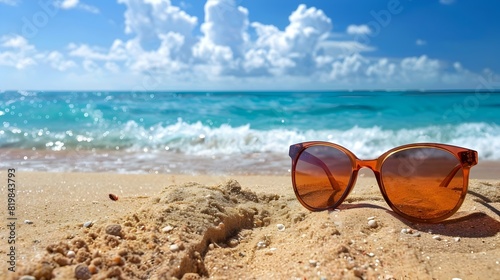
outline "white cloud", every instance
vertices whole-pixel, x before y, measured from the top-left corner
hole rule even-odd
[[[33,50],[35,46],[30,45],[27,40],[23,37],[18,35],[13,35],[15,36],[6,36],[2,37],[2,42],[1,46],[5,47],[6,48],[10,48],[26,50]]]
[[[346,30],[348,34],[353,35],[366,35],[371,34],[371,30],[368,25],[364,25],[349,25]]]
[[[351,55],[356,53],[371,52],[377,49],[374,47],[363,44],[357,41],[323,41],[318,44],[317,50],[318,56],[328,56],[334,58],[341,56],[341,57]]]
[[[247,43],[248,39],[247,29],[249,24],[248,19],[248,9],[236,5],[234,0],[208,0],[205,5],[205,20],[201,26],[201,30],[204,35],[200,41],[198,47],[202,49],[211,49],[216,52],[220,51],[216,46],[226,47],[230,49],[233,57],[239,57],[243,52],[244,45]]]
[[[199,64],[197,68],[201,71],[218,75],[239,75],[240,63],[244,56],[249,42],[249,37],[247,30],[249,25],[247,9],[236,5],[235,0],[208,0],[204,6],[205,14],[204,21],[201,26],[201,30],[204,35],[199,40],[192,49],[192,54],[196,59],[195,63]]]
[[[439,0],[440,3],[444,5],[450,5],[456,2],[454,1],[456,0]]]
[[[62,72],[75,67],[77,66],[75,62],[71,60],[65,60],[64,55],[57,51],[51,51],[46,58],[46,60],[53,68],[58,70]]]
[[[158,50],[146,51],[141,48],[137,41],[130,42],[128,49],[128,53],[134,53],[134,59],[129,61],[128,63],[131,69],[135,71],[142,72],[155,71],[153,72],[176,73],[184,69],[184,63],[180,60],[176,59],[173,53],[177,53],[184,45],[184,36],[174,32],[168,32],[170,33],[160,35],[161,44]]]
[[[93,61],[89,59],[85,59],[82,64],[83,67],[85,71],[95,73],[101,72],[99,71],[101,70],[98,64]]]
[[[332,28],[331,20],[325,15],[323,11],[313,7],[308,8],[304,5],[300,5],[289,17],[290,24],[282,31],[272,25],[266,25],[256,22],[250,24],[256,31],[257,35],[257,39],[245,57],[252,60],[244,63],[245,70],[249,73],[253,73],[266,74],[266,69],[258,69],[257,66],[265,67],[269,73],[276,75],[282,75],[287,74],[296,75],[308,73],[315,68],[316,62],[314,57],[320,43],[327,41],[330,32]]]
[[[69,44],[68,48],[70,56],[79,57],[86,59],[95,60],[105,60],[103,61],[113,60],[115,61],[122,60],[122,61],[127,59],[129,54],[128,53],[126,44],[122,40],[116,39],[108,51],[102,48],[92,47],[85,44],[77,45],[73,43]]]
[[[434,59],[430,59],[425,55],[423,55],[419,57],[410,57],[404,58],[401,62],[401,67],[406,70],[409,70],[417,72],[431,72],[435,71],[439,69],[440,65],[439,61]]]
[[[79,0],[65,0],[60,3],[60,7],[64,9],[69,9],[76,8],[79,2]]]
[[[97,7],[93,6],[83,3],[78,0],[56,0],[54,3],[55,6],[61,9],[67,10],[72,9],[79,9],[87,11],[96,14],[100,12],[100,11]]]
[[[427,43],[426,41],[421,39],[417,39],[415,43],[417,44],[415,45],[422,46],[423,46],[427,44]]]
[[[310,51],[314,49],[318,42],[325,40],[328,34],[333,27],[330,18],[327,17],[322,10],[319,10],[313,7],[309,8],[302,4],[289,16],[290,23],[285,30],[285,36],[287,43],[290,43],[291,49],[293,51]]]
[[[0,0],[0,4],[4,4],[14,6],[18,4],[19,2],[19,0]]]
[[[38,63],[35,60],[36,50],[34,46],[29,44],[27,40],[23,37],[19,35],[13,35],[9,36],[3,36],[0,40],[0,47],[0,65],[9,66],[14,67],[18,69],[23,69]],[[3,53],[2,49],[4,49]]]
[[[392,81],[391,80],[396,73],[396,70],[398,66],[396,62],[392,62],[387,58],[382,58],[372,63],[367,67],[365,72],[366,76],[370,78],[375,78],[373,79],[378,81],[386,84]]]
[[[58,51],[54,51],[47,53],[38,51],[33,45],[29,44],[27,39],[19,35],[14,35],[10,36],[5,36],[0,39],[0,65],[15,67],[16,69],[21,70],[41,64],[46,63],[51,67],[60,71],[65,71],[76,66],[76,62],[65,59],[64,55]],[[1,52],[3,48],[5,51]]]
[[[334,81],[341,84],[358,83],[362,83],[367,85],[374,84],[387,87],[401,87],[407,86],[410,88],[415,88],[419,85],[432,83],[433,84],[438,84],[443,81],[441,75],[448,72],[457,74],[456,69],[445,69],[439,60],[429,58],[425,55],[418,57],[409,57],[401,59],[392,59],[384,58],[376,59],[364,57],[359,54],[355,54],[333,61],[330,73],[325,77],[323,77],[325,81]]]
[[[79,8],[83,10],[87,11],[91,13],[97,14],[101,12],[100,11],[97,7],[81,3],[81,4],[78,5],[78,9]]]
[[[159,34],[165,34],[169,32],[174,32],[186,36],[190,35],[197,24],[197,18],[189,15],[178,7],[171,4],[171,0],[118,0],[118,3],[126,4],[127,8],[125,12],[125,32],[128,34],[136,34],[143,44],[152,39],[159,39]]]
[[[117,64],[113,62],[109,62],[109,61],[105,63],[105,68],[111,72],[114,73],[116,73],[120,72],[120,66]]]

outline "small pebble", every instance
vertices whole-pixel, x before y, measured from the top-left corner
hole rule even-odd
[[[376,220],[371,219],[371,220],[368,221],[368,226],[371,228],[377,228],[378,226],[378,224]]]
[[[277,224],[277,227],[278,231],[284,231],[285,230],[285,226],[282,224]]]
[[[239,246],[239,241],[237,239],[231,238],[233,239],[230,239],[228,243],[229,247],[233,248],[237,246],[238,244]]]
[[[92,221],[88,221],[84,223],[83,226],[83,227],[88,228],[93,227],[91,226],[95,223]]]
[[[434,235],[432,238],[435,240],[440,241],[441,239],[442,238],[438,235]]]
[[[90,274],[94,274],[98,273],[99,270],[98,269],[95,265],[91,264],[88,266],[90,272],[92,273]]]
[[[33,276],[29,275],[25,275],[21,277],[20,276],[19,280],[35,280],[37,279]]]
[[[459,242],[461,240],[460,237],[455,237],[454,240],[455,242]]]
[[[421,236],[420,232],[416,232],[411,235],[414,237],[420,237]]]
[[[60,266],[66,266],[70,264],[72,262],[66,257],[64,257],[60,255],[54,258],[54,261]]]
[[[170,251],[175,252],[179,251],[180,248],[179,247],[177,244],[174,244],[170,245]]]
[[[80,279],[86,280],[91,278],[91,273],[87,265],[83,264],[80,264],[75,267],[75,278]]]
[[[367,255],[370,257],[374,257],[376,255],[373,253],[368,253]]]
[[[173,227],[169,225],[167,226],[165,226],[162,230],[162,231],[167,233],[173,230]]]
[[[401,233],[404,234],[412,234],[415,232],[411,229],[409,228],[405,228],[401,230]]]
[[[70,250],[68,251],[66,256],[69,258],[73,258],[77,255],[76,254],[74,251]]]
[[[265,248],[267,246],[265,241],[259,241],[257,244],[257,248],[260,249]]]
[[[122,229],[120,225],[118,224],[110,224],[112,225],[108,225],[105,230],[107,234],[109,234],[115,236],[121,236],[121,229]]]
[[[452,278],[452,280],[463,280],[460,278],[454,278],[456,277]]]
[[[367,220],[374,220],[375,218],[375,216],[370,216],[372,217],[368,217]]]
[[[312,267],[316,267],[317,265],[317,261],[315,260],[311,260],[313,259],[309,260],[309,265]]]
[[[116,265],[120,266],[124,264],[124,261],[122,257],[118,255],[119,256],[115,256],[111,259],[111,263],[112,265]]]
[[[34,223],[30,220],[24,220],[24,223],[27,224],[32,224]]]

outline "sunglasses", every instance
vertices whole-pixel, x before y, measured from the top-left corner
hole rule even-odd
[[[306,208],[312,211],[317,211],[333,209],[339,206],[349,194],[355,184],[359,170],[364,167],[371,169],[374,173],[384,199],[394,212],[411,221],[433,223],[441,221],[451,216],[459,209],[465,198],[468,186],[470,168],[478,163],[478,155],[476,151],[451,145],[432,143],[423,143],[403,145],[389,150],[376,159],[370,160],[360,160],[349,150],[339,145],[327,142],[314,141],[291,145],[289,151],[292,162],[291,176],[295,194],[300,203]]]

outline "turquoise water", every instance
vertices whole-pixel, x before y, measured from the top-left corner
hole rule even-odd
[[[245,92],[43,92],[8,91],[0,93],[0,153],[2,157],[1,168],[15,167],[27,170],[50,171],[92,171],[178,173],[262,173],[283,174],[289,169],[288,146],[293,143],[312,140],[324,140],[341,144],[362,158],[372,158],[397,145],[416,142],[442,142],[476,149],[483,160],[500,160],[500,93],[488,92]]]

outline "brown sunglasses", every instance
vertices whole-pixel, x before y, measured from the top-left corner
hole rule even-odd
[[[336,208],[341,204],[351,191],[356,181],[358,172],[361,168],[366,167],[373,171],[384,199],[394,212],[411,221],[432,223],[441,221],[451,216],[459,209],[465,198],[468,186],[470,168],[478,163],[478,155],[476,151],[451,145],[432,143],[423,143],[403,145],[389,150],[376,159],[370,160],[360,160],[352,152],[341,146],[327,142],[314,141],[290,145],[289,155],[292,160],[292,168],[291,172],[293,187],[297,198],[304,207],[312,211],[318,211]]]

